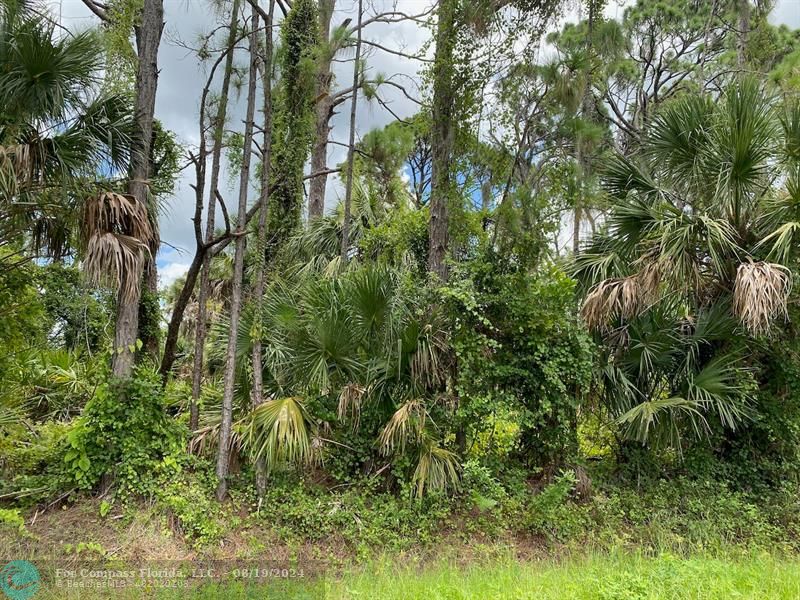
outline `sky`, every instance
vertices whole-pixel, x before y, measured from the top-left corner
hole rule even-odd
[[[180,143],[188,147],[196,147],[198,143],[198,114],[200,94],[206,78],[206,69],[188,47],[196,46],[199,36],[219,25],[220,21],[207,0],[164,0],[165,30],[159,54],[160,73],[157,92],[156,115],[168,130],[174,131]],[[160,226],[163,245],[158,257],[160,285],[165,288],[187,271],[195,246],[191,218],[194,208],[194,193],[189,185],[194,179],[193,169],[187,169],[182,174],[160,220]],[[368,78],[382,73],[405,86],[411,97],[420,98],[417,84],[423,63],[388,53],[374,47],[366,47]],[[416,54],[430,37],[430,31],[415,22],[389,24],[377,23],[365,28],[363,38],[407,54]],[[81,29],[97,25],[98,20],[80,0],[46,0],[55,16],[68,29]],[[357,138],[372,129],[381,127],[394,120],[392,114],[376,102],[367,102],[361,96],[358,103]],[[432,0],[364,0],[366,15],[384,12],[395,6],[397,10],[410,14],[424,13],[430,6]],[[381,97],[397,116],[404,118],[415,114],[419,107],[399,90],[388,86],[380,91]],[[800,29],[800,0],[778,0],[771,19],[775,23],[783,23]],[[332,121],[331,139],[346,144],[348,136],[349,103],[345,103]],[[334,27],[347,18],[357,19],[357,0],[338,0],[332,23]],[[328,207],[335,205],[343,188],[336,176],[329,176],[326,203]],[[344,87],[350,86],[352,63],[334,64],[336,79]],[[238,98],[232,105],[230,126],[241,128],[244,111],[244,98]],[[346,159],[346,147],[330,144],[328,154],[328,166],[332,167]],[[233,206],[236,185],[224,171],[221,186],[228,205]],[[605,11],[608,17],[621,18],[625,4],[611,0]],[[567,11],[564,21],[576,20],[576,11]],[[242,51],[236,59],[242,65],[247,59]]]

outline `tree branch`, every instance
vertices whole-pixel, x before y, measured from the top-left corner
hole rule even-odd
[[[108,14],[105,6],[93,0],[82,0],[83,4],[93,13],[103,21],[107,23],[112,22]]]
[[[378,49],[385,52],[404,58],[432,64],[434,61],[431,59],[416,55],[411,55],[395,49],[388,48],[376,42],[364,39],[362,43]]]

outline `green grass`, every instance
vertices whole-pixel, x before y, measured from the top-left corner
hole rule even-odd
[[[767,557],[738,561],[729,561],[703,558],[681,559],[664,556],[655,560],[629,556],[613,557],[604,556],[560,564],[507,562],[459,569],[449,566],[441,566],[419,573],[403,572],[398,579],[388,571],[382,571],[377,578],[368,573],[346,578],[331,585],[330,598],[376,598],[412,600],[491,599],[560,599],[564,598],[609,600],[665,599],[800,598],[800,565],[792,562],[780,562]]]
[[[352,599],[421,600],[511,600],[584,599],[588,600],[693,599],[711,600],[754,599],[800,599],[800,562],[794,559],[780,559],[765,555],[722,559],[706,557],[683,558],[667,555],[651,558],[628,554],[614,554],[555,562],[551,561],[523,562],[507,559],[462,567],[444,563],[436,563],[425,567],[401,565],[401,558],[374,563],[368,567],[311,585],[292,584],[281,588],[246,587],[235,585],[203,587],[191,591],[133,591],[113,594],[115,598],[157,598],[161,599],[194,598],[207,600],[321,598],[329,600]],[[85,591],[59,594],[42,589],[37,599],[100,598]]]

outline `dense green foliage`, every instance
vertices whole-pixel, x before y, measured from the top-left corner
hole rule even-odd
[[[205,189],[207,148],[187,156],[197,170],[196,253],[189,273],[167,290],[125,277],[159,255],[157,198],[174,194],[182,161],[174,133],[155,124],[147,206],[126,194],[131,121],[130,92],[111,95],[107,65],[134,59],[124,51],[140,5],[111,2],[108,28],[67,35],[25,1],[9,0],[0,8],[0,508],[0,526],[14,551],[53,541],[34,521],[58,507],[97,518],[64,553],[112,556],[94,535],[148,522],[159,541],[203,557],[260,557],[274,544],[291,557],[370,560],[377,553],[437,553],[453,543],[477,552],[505,545],[518,549],[633,550],[656,559],[613,559],[617,572],[594,560],[537,571],[495,564],[495,576],[454,583],[455,570],[424,575],[414,594],[513,596],[520,584],[540,585],[542,598],[564,589],[601,598],[689,597],[708,580],[707,597],[753,593],[746,581],[772,568],[783,574],[770,584],[777,598],[800,585],[784,563],[723,563],[694,556],[800,551],[800,343],[796,288],[800,218],[800,118],[797,31],[770,24],[767,5],[640,0],[616,20],[603,17],[603,3],[589,2],[587,18],[554,31],[559,2],[442,3],[434,37],[437,53],[421,77],[421,111],[357,136],[347,234],[342,203],[304,223],[306,164],[318,133],[356,92],[383,110],[387,85],[409,97],[409,89],[363,65],[357,90],[339,90],[320,64],[347,60],[357,36],[350,21],[324,32],[328,2],[297,0],[273,24],[276,52],[270,73],[264,72],[264,30],[255,31],[248,62],[234,43],[235,78],[271,84],[274,94],[255,130],[273,119],[269,186],[255,168],[239,198],[265,199],[266,238],[254,243],[255,222],[232,223],[224,207],[225,230],[202,235],[206,197],[224,195]],[[131,377],[111,377],[114,331],[125,318],[116,311],[131,290],[138,306],[137,362]],[[225,143],[234,163],[244,162],[239,123],[206,123],[213,100],[214,66],[203,97],[202,140]],[[330,584],[332,596],[372,595],[380,584],[353,578]],[[158,375],[153,371],[171,312],[176,359]],[[238,1],[220,31],[234,38],[248,27]],[[212,32],[197,54],[223,64]],[[406,18],[392,13],[366,21],[387,25]],[[317,111],[323,98],[333,104],[325,122]],[[539,54],[545,31],[551,52]]]
[[[273,127],[272,164],[280,165],[281,169],[273,169],[269,204],[268,223],[269,236],[268,252],[271,256],[281,244],[299,225],[303,202],[303,171],[311,146],[313,134],[313,109],[314,61],[317,44],[319,40],[316,3],[312,0],[300,0],[295,2],[281,27],[281,43],[278,58],[282,84],[275,100],[276,107]]]

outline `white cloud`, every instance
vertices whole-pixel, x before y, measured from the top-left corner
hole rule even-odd
[[[176,280],[186,274],[190,266],[188,263],[176,262],[167,262],[159,266],[159,286],[162,290],[167,288]]]

